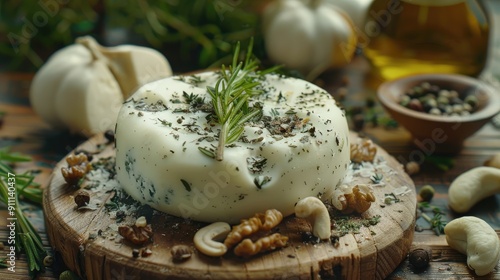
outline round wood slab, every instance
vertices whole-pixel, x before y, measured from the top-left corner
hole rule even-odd
[[[376,199],[369,210],[361,215],[350,215],[348,219],[357,220],[381,215],[378,224],[360,227],[359,231],[341,236],[337,242],[325,241],[318,243],[304,241],[304,232],[311,232],[311,227],[305,220],[290,216],[285,218],[277,230],[290,238],[286,248],[260,254],[250,258],[240,258],[229,252],[221,258],[207,257],[196,250],[192,241],[195,232],[205,224],[185,220],[155,211],[150,220],[154,234],[152,241],[141,246],[133,245],[123,240],[116,232],[118,224],[131,224],[136,218],[129,214],[123,221],[118,222],[110,205],[116,192],[115,186],[90,188],[92,209],[86,210],[77,209],[73,198],[80,189],[66,185],[60,170],[68,165],[64,159],[55,168],[50,183],[45,192],[43,204],[48,233],[52,246],[60,252],[67,266],[72,270],[87,279],[294,279],[383,279],[393,271],[407,255],[413,239],[416,211],[416,197],[414,184],[398,162],[378,146],[377,157],[384,159],[389,167],[376,172],[384,175],[385,186],[373,186]],[[114,147],[101,134],[90,139],[75,150],[94,153],[92,163],[104,158],[114,158]],[[193,251],[192,257],[182,262],[173,262],[171,247],[179,244],[189,245]],[[400,201],[389,205],[384,203],[385,195],[400,190],[403,185],[408,187],[409,193],[396,196]],[[150,248],[153,253],[149,256],[132,257],[132,249]],[[350,185],[362,183],[371,184],[370,177],[354,176]],[[359,137],[351,134],[351,143]],[[91,181],[84,184],[91,185]]]

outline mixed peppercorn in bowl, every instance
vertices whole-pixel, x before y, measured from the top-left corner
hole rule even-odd
[[[413,143],[426,154],[441,153],[455,153],[459,151],[464,141],[480,129],[493,117],[500,112],[500,93],[480,80],[470,77],[453,74],[421,74],[401,78],[385,82],[378,88],[377,96],[382,105],[395,120],[411,134]]]

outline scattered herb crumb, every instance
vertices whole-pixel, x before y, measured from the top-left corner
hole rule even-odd
[[[187,191],[190,192],[191,190],[191,186],[186,180],[182,179],[180,179],[180,180]]]
[[[356,234],[360,232],[361,227],[367,227],[375,225],[379,223],[381,216],[376,214],[375,216],[368,218],[355,217],[351,216],[346,216],[338,218],[334,220],[334,228],[340,238],[341,237],[347,234],[352,233]],[[374,235],[373,231],[371,234]]]

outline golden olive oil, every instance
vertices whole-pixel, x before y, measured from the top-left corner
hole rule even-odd
[[[440,0],[435,0],[436,5],[427,0],[408,0],[404,1],[394,0],[375,0],[369,10],[364,28],[364,52],[373,65],[373,69],[381,79],[388,80],[412,74],[423,73],[455,73],[473,76],[479,74],[486,64],[488,50],[489,30],[488,20],[481,5],[474,1],[449,1],[447,5],[439,5]]]

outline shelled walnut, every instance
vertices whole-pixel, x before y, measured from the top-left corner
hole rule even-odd
[[[345,185],[340,186],[339,188],[335,190],[333,195],[332,202],[333,206],[344,213],[348,214],[353,212],[362,213],[366,211],[371,207],[371,203],[375,201],[375,197],[371,188],[368,185],[360,184],[352,187]]]
[[[87,156],[83,153],[80,153],[76,155],[71,155],[66,158],[66,162],[68,163],[68,167],[62,167],[61,172],[67,184],[71,186],[76,186],[81,179],[91,170],[91,165],[88,160]]]
[[[136,225],[128,226],[130,225],[125,225],[119,226],[118,230],[119,234],[125,238],[126,240],[131,242],[134,244],[141,245],[149,241],[152,236],[153,236],[153,232],[150,224],[149,224],[144,227],[137,227]]]
[[[263,237],[254,242],[250,238],[245,239],[236,246],[234,250],[235,255],[245,257],[249,257],[257,254],[263,252],[283,247],[287,245],[288,237],[284,236],[279,233],[275,233],[271,235]]]
[[[352,143],[350,147],[350,153],[351,161],[358,163],[360,163],[364,161],[369,162],[373,162],[377,152],[377,148],[376,147],[370,139],[364,139],[359,143]]]
[[[238,243],[246,237],[258,232],[261,230],[267,231],[275,227],[282,221],[283,217],[282,213],[275,209],[271,209],[263,213],[257,213],[254,217],[247,219],[243,219],[239,225],[234,226],[224,241],[224,243],[229,249]]]

